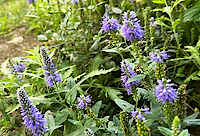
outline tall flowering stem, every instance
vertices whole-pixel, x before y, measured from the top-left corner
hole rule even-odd
[[[146,129],[144,125],[145,125],[145,117],[141,114],[143,113],[147,114],[151,114],[151,112],[149,112],[149,108],[140,109],[138,108],[136,109],[135,107],[135,110],[130,112],[131,113],[131,117],[136,119],[136,124],[138,132],[139,135],[142,136],[147,136],[148,135],[146,131]]]
[[[23,122],[28,129],[30,130],[33,135],[34,136],[40,136],[45,132],[46,128],[44,127],[45,125],[45,119],[44,119],[42,114],[39,111],[31,102],[25,90],[23,89],[25,88],[19,88],[17,91],[17,95],[18,101],[20,105],[22,118],[24,122]]]
[[[10,68],[11,70],[11,74],[16,75],[14,76],[18,78],[17,83],[19,80],[19,83],[22,79],[22,74],[19,73],[25,72],[23,71],[27,68],[26,67],[23,63],[19,63],[16,65],[15,66],[11,60],[9,60]]]
[[[175,116],[172,124],[172,131],[173,135],[171,136],[178,136],[180,132],[181,127],[180,122],[180,120],[178,116]]]
[[[165,77],[165,70],[164,72],[165,65],[164,61],[168,59],[170,56],[166,54],[168,53],[164,50],[160,52],[159,50],[154,51],[156,52],[152,52],[150,53],[150,57],[152,61],[156,62],[157,67],[156,72],[156,76],[158,81],[159,80]]]
[[[162,80],[158,80],[159,85],[155,87],[155,93],[158,100],[159,101],[163,104],[163,113],[165,116],[169,125],[171,125],[171,123],[175,115],[174,103],[176,99],[177,101],[178,94],[177,90],[173,88],[174,84],[169,82],[171,81],[170,79],[166,80],[167,79],[162,78]]]
[[[61,79],[59,75],[56,71],[57,71],[54,67],[54,65],[51,60],[48,54],[46,49],[42,46],[40,49],[42,59],[43,65],[44,71],[45,69],[45,74],[46,82],[47,82],[49,87],[51,87],[55,84],[57,83],[55,82],[61,82]]]
[[[130,11],[128,14],[128,12],[124,12],[122,19],[123,18],[122,24],[123,22],[123,25],[121,27],[121,31],[122,35],[127,41],[131,41],[139,39],[139,40],[143,38],[144,34],[144,33],[141,26],[140,25],[140,20],[137,19],[137,16],[135,12],[134,11]]]
[[[133,86],[138,84],[140,82],[138,81],[134,81],[129,83],[127,82],[130,78],[135,76],[136,74],[132,68],[127,60],[123,60],[121,63],[121,73],[122,71],[121,75],[121,79],[123,83],[123,87],[124,87],[128,94],[129,95],[133,94]],[[134,94],[136,93],[135,91]]]
[[[101,21],[102,25],[102,28],[104,32],[115,32],[119,29],[121,25],[119,23],[116,19],[112,17],[111,19],[108,14],[105,14],[105,16],[102,22]]]
[[[187,99],[186,94],[187,96],[186,85],[187,84],[184,84],[180,86],[177,91],[178,91],[179,95],[178,96],[178,100],[175,105],[177,110],[177,115],[178,113],[179,118],[181,118],[181,119],[186,117],[187,107],[186,103]]]
[[[130,127],[129,122],[129,115],[126,111],[122,111],[120,114],[120,120],[122,128],[124,135],[125,136],[132,136]]]
[[[27,3],[30,4],[34,4],[38,1],[36,0],[27,0]]]
[[[78,108],[81,109],[89,107],[88,106],[88,103],[89,105],[92,101],[91,102],[91,98],[88,94],[88,96],[81,95],[81,96],[77,98],[79,103],[78,104]]]

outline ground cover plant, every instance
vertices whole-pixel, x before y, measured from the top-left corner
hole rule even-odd
[[[31,10],[24,16],[29,27],[27,33],[33,30],[37,36],[39,41],[44,43],[26,51],[27,57],[10,58],[1,64],[1,73],[3,77],[0,81],[0,107],[1,111],[0,130],[0,135],[39,136],[55,136],[59,135],[68,136],[151,136],[179,136],[200,135],[192,128],[197,128],[200,122],[199,115],[199,72],[200,68],[199,53],[200,40],[199,37],[200,1],[184,0],[97,0],[27,0]]]

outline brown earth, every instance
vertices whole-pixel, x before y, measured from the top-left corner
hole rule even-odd
[[[37,36],[32,33],[30,33],[26,34],[26,27],[18,27],[13,30],[6,36],[0,36],[0,50],[1,54],[0,59],[0,64],[6,60],[6,59],[11,58],[24,56],[27,54],[23,52],[21,51],[27,51],[28,49],[32,49],[38,45],[39,43],[38,39],[37,41]]]

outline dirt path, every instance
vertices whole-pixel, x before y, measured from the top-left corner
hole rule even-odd
[[[0,50],[1,54],[0,59],[0,64],[5,61],[5,60],[9,58],[25,56],[27,54],[21,51],[27,51],[25,50],[32,49],[39,44],[39,41],[38,41],[36,36],[32,34],[26,34],[26,28],[24,27],[20,27],[22,28],[17,28],[12,31],[7,35],[9,36],[3,37],[5,36],[0,36]]]

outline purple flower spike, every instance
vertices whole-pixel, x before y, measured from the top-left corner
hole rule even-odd
[[[131,117],[133,118],[138,117],[136,118],[140,120],[141,118],[144,122],[145,118],[142,114],[142,112],[143,112],[147,114],[151,114],[151,112],[149,112],[149,108],[141,109],[138,108],[134,111],[129,112],[131,113]],[[135,108],[134,107],[134,109],[135,109]]]
[[[31,102],[25,90],[23,89],[25,88],[19,88],[17,91],[17,95],[18,101],[20,105],[21,109],[21,114],[23,118],[22,118],[24,122],[23,122],[26,126],[31,132],[33,135],[34,136],[41,136],[46,130],[46,128],[44,128],[45,122],[45,118],[44,120],[43,116],[36,107],[32,104],[31,103]]]
[[[87,108],[88,104],[89,104],[93,101],[91,101],[91,97],[89,95],[85,97],[86,96],[82,95],[76,99],[78,99],[78,108],[80,109]]]
[[[131,10],[129,15],[127,12],[124,12],[123,16],[123,20],[122,22],[123,24],[121,28],[122,36],[124,36],[128,42],[129,41],[130,41],[138,39],[142,39],[144,35],[144,33],[141,26],[140,25],[140,20],[138,20],[136,15],[135,12],[132,11]]]
[[[134,118],[135,118],[138,112],[139,111],[131,111],[130,114],[131,112],[131,117]]]
[[[38,1],[36,0],[28,0],[28,2],[27,0],[28,4],[36,3]]]
[[[157,81],[159,85],[155,87],[155,90],[156,96],[158,100],[159,101],[163,103],[163,104],[167,102],[173,103],[173,101],[177,99],[178,92],[177,94],[176,89],[173,88],[174,83],[173,85],[173,83],[169,84],[169,82],[172,80],[168,80],[166,81],[163,77],[162,80],[159,80]]]
[[[159,63],[163,63],[163,60],[167,60],[170,56],[168,55],[167,54],[165,50],[164,50],[160,52],[159,50],[155,50],[157,51],[155,52],[150,53],[150,56],[151,60]]]
[[[47,82],[49,87],[52,87],[53,86],[55,82],[61,82],[61,80],[60,75],[55,71],[57,71],[54,67],[54,65],[51,60],[48,54],[46,49],[42,46],[40,49],[42,59],[44,67],[43,67],[45,71],[45,75],[46,81]]]
[[[138,112],[138,116],[137,116],[140,121],[141,118],[144,122],[145,119],[144,116],[143,117],[141,112]]]
[[[25,67],[23,63],[19,63],[19,64],[14,66],[15,71],[18,72],[24,72],[25,68],[26,70],[26,65]]]
[[[111,20],[108,14],[105,14],[105,16],[102,22],[102,28],[104,32],[115,31],[117,31],[120,27],[121,26],[117,20],[112,17]]]
[[[132,68],[127,60],[123,61],[121,63],[121,70],[122,74],[121,75],[121,79],[123,83],[123,85],[126,90],[129,96],[130,95],[132,94],[132,85],[136,85],[140,82],[139,81],[135,81],[128,83],[127,82],[130,78],[136,75],[136,74]]]
[[[79,4],[79,1],[77,0],[72,0],[71,3],[74,4]]]

